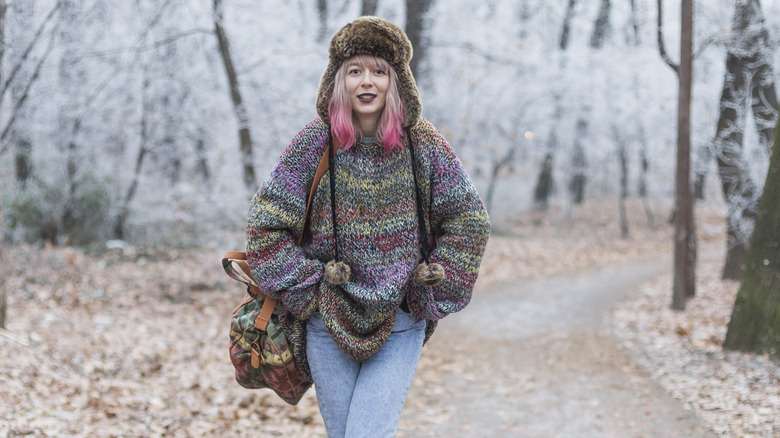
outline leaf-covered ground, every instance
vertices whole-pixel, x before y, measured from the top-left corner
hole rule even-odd
[[[297,407],[290,407],[267,391],[247,391],[234,383],[226,346],[230,313],[244,292],[222,273],[219,262],[224,249],[167,250],[134,248],[94,251],[71,248],[36,248],[25,246],[6,249],[4,286],[8,292],[8,331],[0,331],[0,437],[33,436],[115,437],[155,436],[188,437],[325,436],[312,390]],[[691,304],[684,315],[667,311],[671,287],[667,277],[646,284],[616,310],[613,321],[622,342],[665,388],[699,413],[703,421],[722,436],[780,436],[779,367],[762,357],[720,351],[736,284],[719,281],[718,260],[700,266],[698,296]],[[666,209],[655,209],[655,223],[650,225],[641,204],[631,205],[631,238],[619,239],[615,205],[591,205],[567,215],[554,212],[519,219],[510,236],[495,235],[491,238],[476,293],[510,280],[562,274],[596,266],[616,265],[652,255],[671,253],[671,228],[665,223]],[[702,252],[718,252],[724,238],[720,208],[702,208],[697,214]],[[428,381],[447,363],[425,349],[415,386]],[[420,429],[436,424],[434,418]]]

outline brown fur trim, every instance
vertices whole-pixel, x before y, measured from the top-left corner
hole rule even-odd
[[[335,260],[331,260],[326,264],[325,271],[325,276],[328,282],[334,285],[340,285],[345,283],[349,280],[351,273],[351,269],[348,265],[343,262],[336,262]]]
[[[336,72],[345,60],[353,56],[363,54],[373,55],[386,59],[396,72],[399,80],[398,88],[404,109],[403,127],[414,127],[420,119],[422,111],[422,103],[409,63],[412,58],[413,50],[410,42],[404,31],[388,21],[378,17],[365,16],[357,19],[341,28],[332,38],[329,47],[329,59],[327,67],[321,78],[316,100],[316,109],[321,120],[329,126],[328,104],[333,93]]]
[[[446,276],[443,267],[437,263],[433,263],[429,265],[424,262],[419,264],[415,271],[415,279],[417,283],[423,286],[430,287],[437,286]]]

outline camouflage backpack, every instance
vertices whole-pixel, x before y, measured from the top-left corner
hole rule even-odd
[[[247,285],[247,295],[234,311],[230,331],[230,357],[235,369],[235,378],[241,386],[252,389],[270,388],[289,404],[296,405],[313,383],[303,375],[294,358],[293,350],[282,329],[279,319],[278,312],[274,312],[277,300],[266,295],[261,291],[252,275],[244,252],[231,251],[226,253],[222,260],[223,269],[230,277]],[[307,202],[303,231],[296,241],[299,246],[308,224],[311,201],[321,178],[329,167],[328,155],[331,148],[326,148],[317,167]],[[338,148],[338,142],[331,139],[331,147]]]
[[[296,405],[308,389],[312,386],[312,382],[305,378],[293,357],[293,351],[287,340],[274,310],[278,301],[264,295],[260,290],[252,277],[243,252],[228,252],[222,260],[223,268],[230,277],[242,282],[248,286],[248,295],[234,311],[230,329],[230,357],[235,370],[236,381],[243,387],[251,389],[270,388],[289,404]]]

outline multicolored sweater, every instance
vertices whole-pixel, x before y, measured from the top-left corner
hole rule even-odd
[[[330,284],[323,275],[325,264],[334,258],[334,241],[328,172],[321,178],[312,202],[310,216],[311,238],[298,247],[295,242],[303,227],[308,193],[319,161],[328,144],[328,127],[318,119],[306,126],[294,139],[267,180],[251,201],[247,230],[247,257],[254,276],[268,295],[280,299],[285,310],[280,319],[301,366],[308,373],[305,355],[305,321],[318,309],[337,345],[353,360],[364,361],[376,352],[390,335],[398,308],[405,298],[412,314],[427,321],[426,340],[431,336],[438,320],[465,307],[469,303],[487,241],[490,227],[487,213],[477,192],[451,147],[430,122],[424,119],[411,130],[415,148],[418,182],[428,236],[432,246],[430,261],[444,266],[446,277],[437,287],[423,287],[414,281],[414,271],[421,259],[415,191],[409,148],[386,152],[381,145],[356,145],[348,150],[339,150],[335,158],[336,225],[341,259],[351,267],[351,280],[340,286]]]

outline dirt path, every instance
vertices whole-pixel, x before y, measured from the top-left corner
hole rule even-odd
[[[716,436],[700,426],[697,418],[632,365],[630,358],[618,348],[605,323],[611,305],[639,283],[669,268],[669,260],[658,259],[623,267],[588,271],[572,275],[517,282],[475,295],[468,308],[445,319],[424,351],[423,360],[402,417],[398,437],[434,436],[447,437],[650,437],[712,437]]]

